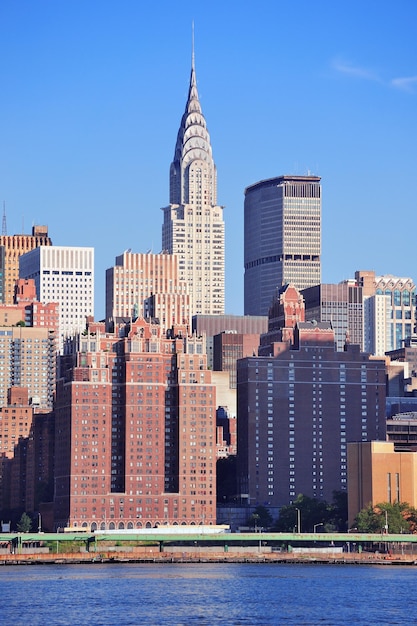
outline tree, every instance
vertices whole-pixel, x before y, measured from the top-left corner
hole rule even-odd
[[[273,519],[269,511],[269,509],[264,506],[260,505],[256,507],[256,508],[252,515],[250,516],[248,521],[248,525],[255,528],[270,528],[273,523]]]
[[[381,532],[382,530],[381,521],[379,515],[374,509],[374,507],[370,504],[359,512],[354,522],[354,527],[360,532],[372,533]]]
[[[407,508],[409,509],[403,511],[403,515],[404,519],[408,522],[409,530],[410,533],[416,534],[417,532],[417,512],[416,508],[412,507]]]
[[[370,504],[359,512],[355,520],[354,524],[360,532],[375,533],[384,532],[388,525],[388,532],[394,534],[416,532],[417,524],[417,511],[406,503],[400,503],[396,502],[393,504],[385,502],[373,506]]]
[[[32,521],[28,514],[25,511],[21,516],[20,520],[17,524],[17,528],[18,532],[28,532],[31,530],[32,526]]]
[[[298,519],[300,519],[301,532],[312,532],[315,526],[327,524],[331,515],[327,503],[320,500],[299,494],[292,504],[286,505],[281,508],[279,517],[274,530],[281,531],[287,531],[291,532],[298,528]]]
[[[333,502],[328,506],[329,516],[327,524],[330,531],[330,527],[340,532],[346,531],[347,527],[348,513],[348,505],[347,492],[343,491],[333,491]]]

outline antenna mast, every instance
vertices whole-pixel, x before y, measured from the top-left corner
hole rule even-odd
[[[194,40],[194,21],[192,21],[192,67],[195,71],[195,57]]]
[[[7,235],[7,227],[6,216],[5,205],[5,201],[3,201],[3,209],[2,228],[2,235]]]

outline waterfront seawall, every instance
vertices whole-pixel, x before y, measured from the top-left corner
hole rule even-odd
[[[60,564],[105,563],[199,563],[203,562],[220,563],[254,563],[258,562],[281,563],[344,564],[417,565],[417,560],[409,555],[392,555],[369,552],[355,553],[312,553],[296,554],[288,552],[253,551],[205,551],[201,549],[182,551],[159,552],[157,548],[147,550],[121,551],[113,551],[61,553],[4,554],[0,555],[0,565]]]

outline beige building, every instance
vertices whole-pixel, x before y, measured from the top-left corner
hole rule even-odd
[[[15,235],[11,236],[5,235],[0,235],[0,267],[3,271],[3,280],[0,279],[0,302],[10,305],[14,303],[15,284],[19,277],[19,257],[39,246],[51,246],[52,242],[48,235],[48,231],[47,226],[33,226],[32,231],[32,235]]]
[[[190,298],[191,315],[200,314],[224,315],[225,259],[225,239],[223,215],[223,207],[217,204],[217,173],[212,154],[210,138],[199,100],[197,88],[193,54],[190,83],[187,102],[178,133],[174,157],[170,170],[170,205],[164,208],[164,220],[162,230],[162,249],[179,256],[179,275],[181,280],[186,282]]]
[[[20,322],[24,322],[25,316],[25,310],[21,306],[15,305],[0,305],[0,326],[16,326]]]
[[[351,526],[360,510],[366,507],[370,504],[374,505],[385,502],[391,503],[398,502],[405,502],[413,507],[417,507],[417,454],[413,452],[394,452],[394,443],[383,441],[368,441],[348,444],[348,512],[349,526]]]
[[[115,323],[126,322],[137,317],[154,318],[158,319],[164,332],[175,325],[190,325],[189,306],[189,299],[185,282],[179,279],[178,258],[174,255],[168,254],[134,253],[127,251],[116,258],[116,265],[106,270],[106,321],[107,329],[112,328]]]

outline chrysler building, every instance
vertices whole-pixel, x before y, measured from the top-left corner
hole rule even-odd
[[[225,242],[223,207],[217,204],[217,180],[216,167],[213,160],[209,134],[201,108],[197,89],[194,56],[193,50],[190,82],[188,96],[177,137],[174,158],[170,168],[170,205],[164,208],[164,220],[162,230],[162,250],[178,255],[180,279],[186,282],[190,299],[190,311],[192,315],[201,314],[224,314],[225,258],[224,246]]]

